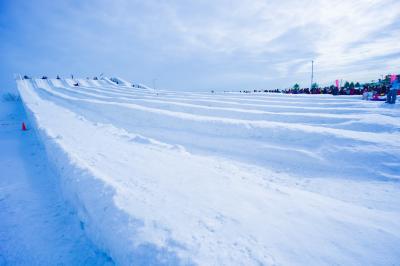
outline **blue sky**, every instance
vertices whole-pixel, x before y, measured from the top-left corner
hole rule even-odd
[[[297,81],[304,86],[309,86],[311,60],[315,60],[315,80],[321,84],[333,83],[335,79],[367,81],[388,73],[400,72],[400,0],[370,0],[354,1],[318,0],[312,1],[278,0],[248,0],[154,1],[116,0],[112,1],[44,0],[0,0],[0,88],[14,87],[13,73],[33,75],[66,76],[72,73],[76,76],[89,77],[103,73],[109,76],[119,76],[132,81],[152,85],[152,80],[157,79],[156,86],[169,89],[184,90],[197,90],[290,87]]]

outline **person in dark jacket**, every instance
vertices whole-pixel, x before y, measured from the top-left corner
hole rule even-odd
[[[390,104],[395,104],[397,95],[397,92],[400,88],[400,84],[399,79],[397,76],[394,81],[392,83],[391,87],[388,92],[387,96],[387,100],[386,102]]]

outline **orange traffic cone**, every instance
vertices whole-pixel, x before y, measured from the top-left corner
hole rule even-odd
[[[22,131],[26,131],[27,129],[25,124],[23,121],[22,126]]]

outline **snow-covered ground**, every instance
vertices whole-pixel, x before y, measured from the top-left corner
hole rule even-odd
[[[113,265],[112,260],[95,246],[85,235],[80,226],[80,222],[74,210],[59,194],[60,190],[52,170],[47,167],[47,159],[42,146],[37,137],[34,130],[21,131],[21,125],[26,118],[21,101],[9,94],[4,94],[4,98],[0,98],[0,232],[0,265]]]
[[[109,80],[78,80],[80,87],[73,87],[73,80],[38,80],[18,80],[18,86],[31,122],[29,126],[36,129],[51,162],[64,198],[72,205],[78,216],[86,236],[118,264],[125,265],[137,264],[266,265],[397,265],[400,260],[400,108],[376,102],[365,102],[356,97],[319,95],[241,94],[216,94],[144,90],[116,84]]]

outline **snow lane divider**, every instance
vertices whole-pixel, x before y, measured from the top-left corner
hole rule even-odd
[[[274,129],[279,128],[289,130],[298,131],[306,133],[321,134],[328,134],[340,138],[344,138],[380,144],[390,144],[399,147],[400,143],[395,142],[400,137],[400,133],[380,133],[356,131],[351,130],[330,128],[319,126],[307,125],[296,123],[275,122],[267,121],[258,121],[241,119],[237,119],[221,117],[213,117],[180,112],[148,107],[131,103],[124,103],[91,99],[83,99],[63,94],[53,90],[48,86],[35,88],[46,91],[54,96],[74,101],[98,104],[124,107],[130,109],[162,115],[182,120],[186,120],[200,122],[218,123],[227,125],[238,126],[243,126],[247,128]]]

